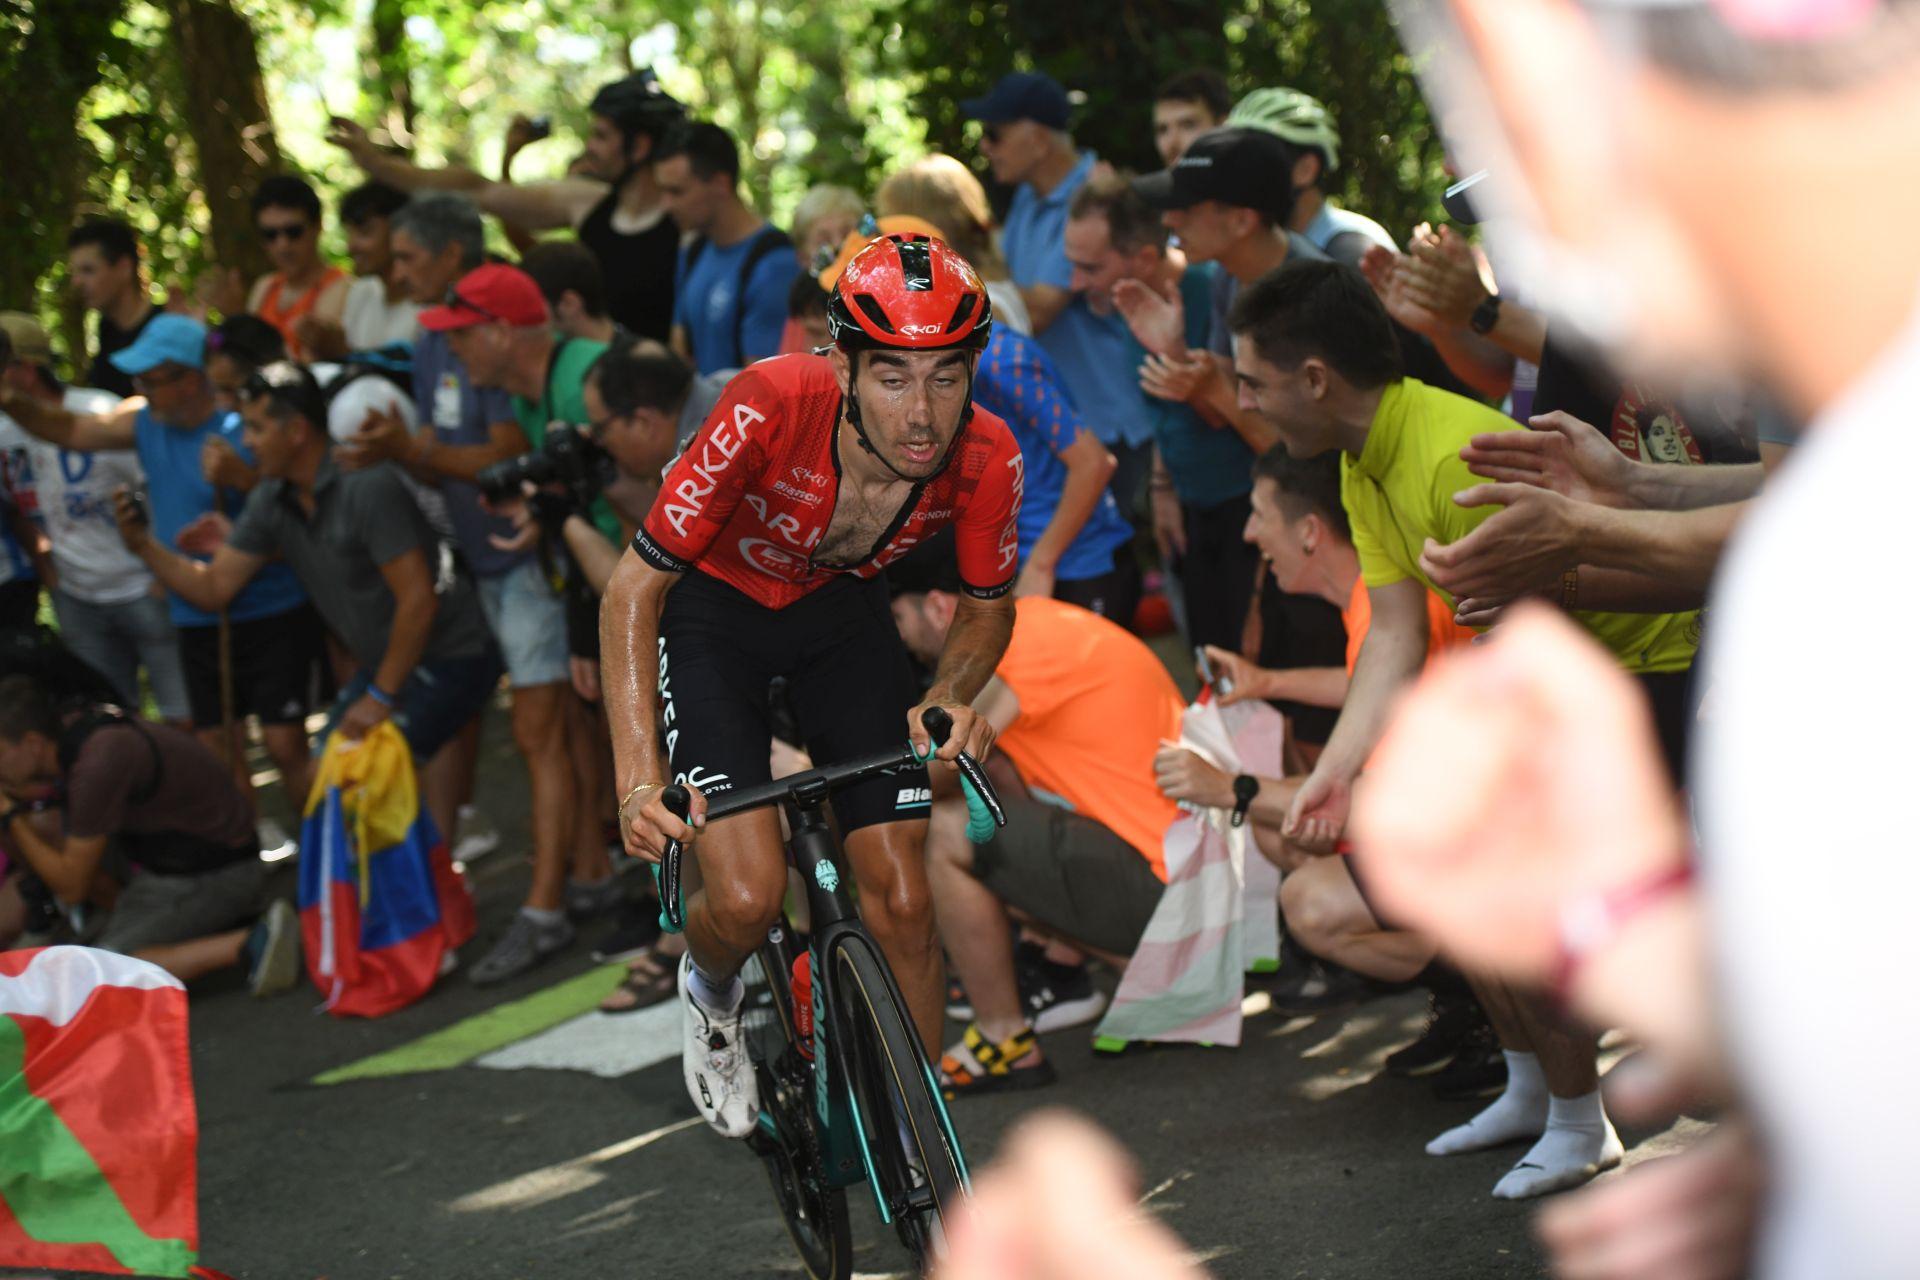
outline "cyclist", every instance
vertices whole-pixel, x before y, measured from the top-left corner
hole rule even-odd
[[[787,676],[797,721],[815,759],[835,761],[897,745],[903,725],[924,754],[931,746],[919,715],[936,704],[953,716],[954,730],[939,759],[987,751],[994,731],[970,708],[1011,639],[1022,455],[1005,422],[973,404],[974,369],[991,330],[991,308],[978,273],[942,241],[918,234],[878,237],[847,264],[829,297],[830,354],[774,356],[738,374],[678,461],[608,587],[602,613],[604,690],[613,731],[623,840],[632,855],[658,861],[668,838],[693,840],[703,891],[690,897],[679,985],[685,1007],[684,1076],[700,1114],[724,1136],[745,1137],[757,1120],[757,1086],[740,1042],[740,966],[776,920],[787,885],[778,811],[758,809],[704,827],[704,795],[769,781],[768,683]],[[944,990],[922,850],[931,798],[929,776],[922,770],[871,779],[834,797],[867,926],[887,956],[927,1049],[937,1051]],[[894,628],[881,568],[940,528],[953,524],[964,592],[930,689],[916,707],[911,663]],[[669,774],[694,794],[689,823],[671,814],[661,799]]]

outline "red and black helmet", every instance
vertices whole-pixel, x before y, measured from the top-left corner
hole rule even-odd
[[[991,308],[984,284],[970,264],[942,240],[921,234],[890,234],[872,240],[848,261],[834,282],[828,304],[829,330],[835,344],[848,353],[879,348],[926,351],[985,348],[992,325]]]

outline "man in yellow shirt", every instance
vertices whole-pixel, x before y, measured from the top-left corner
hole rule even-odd
[[[1289,263],[1243,291],[1229,318],[1240,399],[1272,424],[1290,454],[1305,458],[1337,450],[1342,454],[1342,494],[1373,613],[1338,722],[1320,759],[1293,799],[1282,833],[1308,851],[1329,851],[1344,833],[1354,783],[1384,729],[1391,702],[1420,673],[1428,652],[1427,592],[1439,590],[1418,563],[1425,546],[1453,543],[1493,512],[1460,506],[1454,496],[1478,483],[1458,455],[1473,436],[1514,425],[1496,410],[1405,377],[1386,310],[1357,271],[1332,262]],[[1600,1103],[1592,1040],[1556,1026],[1527,1003],[1494,983],[1474,984],[1507,1054],[1507,1092],[1473,1120],[1435,1138],[1428,1152],[1442,1156],[1538,1137],[1538,1142],[1493,1189],[1498,1198],[1525,1198],[1574,1186],[1619,1162],[1623,1149]],[[1578,613],[1574,616],[1648,688],[1663,721],[1684,725],[1698,616]]]

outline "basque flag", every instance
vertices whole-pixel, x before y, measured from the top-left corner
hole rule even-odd
[[[179,981],[153,964],[109,952],[72,945],[0,953],[0,1266],[175,1277],[218,1275],[197,1266],[197,1119],[189,1066],[186,992]]]
[[[385,721],[356,743],[335,732],[322,758],[308,801],[301,839],[299,902],[308,971],[333,1014],[378,1017],[408,1005],[432,987],[447,955],[474,935],[475,917],[470,891],[452,865],[446,842],[419,801],[411,752],[398,727]]]

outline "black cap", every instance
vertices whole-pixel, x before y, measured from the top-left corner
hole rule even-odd
[[[1265,129],[1233,127],[1212,130],[1194,139],[1183,156],[1171,168],[1134,179],[1133,188],[1147,203],[1161,210],[1184,209],[1207,200],[1254,209],[1279,219],[1290,213],[1295,199],[1292,183],[1292,157],[1283,142]]]
[[[962,117],[990,124],[1008,123],[1020,120],[1032,120],[1051,129],[1066,130],[1069,118],[1069,99],[1063,87],[1048,75],[1031,72],[1014,72],[1002,77],[987,96],[961,100]]]

